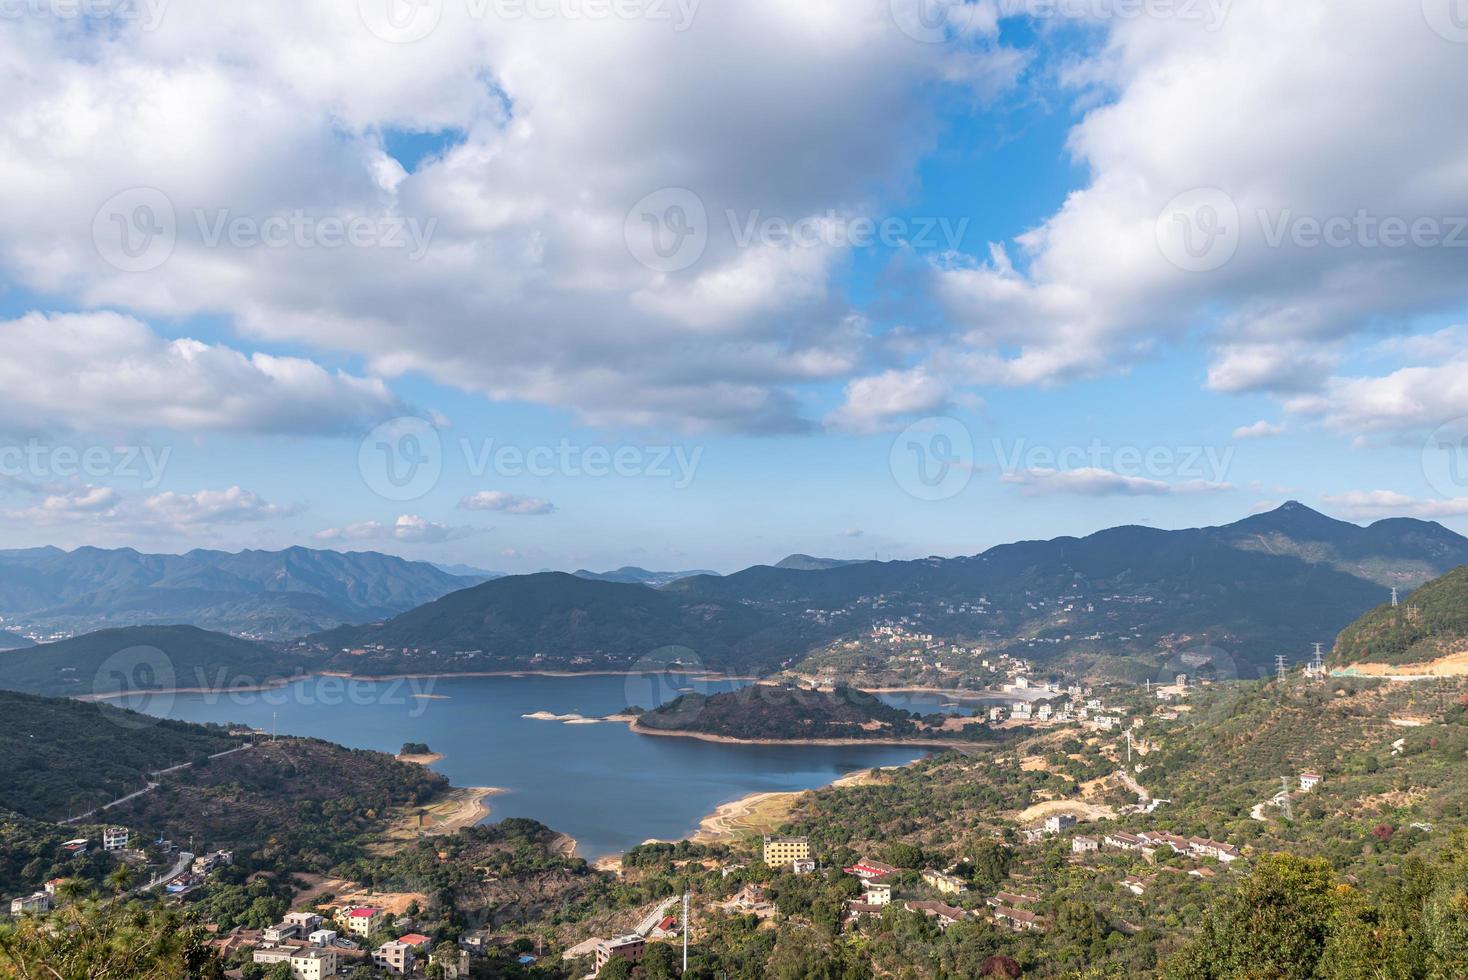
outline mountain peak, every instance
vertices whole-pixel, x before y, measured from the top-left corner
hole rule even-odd
[[[1307,535],[1319,540],[1337,537],[1344,533],[1361,530],[1359,526],[1330,517],[1296,500],[1290,500],[1273,510],[1254,515],[1227,526],[1230,529],[1254,533],[1277,532],[1292,536]]]

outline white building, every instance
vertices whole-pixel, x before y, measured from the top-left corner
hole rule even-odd
[[[115,851],[127,848],[130,838],[129,829],[125,827],[116,826],[104,828],[102,839],[103,846],[106,851]]]

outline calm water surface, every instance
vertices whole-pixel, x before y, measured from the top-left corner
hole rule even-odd
[[[270,692],[156,697],[129,706],[167,717],[196,722],[242,723],[283,734],[317,737],[353,747],[396,753],[405,741],[425,742],[444,758],[432,766],[458,786],[496,786],[509,792],[490,799],[493,821],[512,816],[532,817],[577,839],[582,856],[594,857],[621,852],[649,838],[676,839],[688,834],[719,805],[755,792],[803,790],[822,786],[856,769],[904,764],[924,754],[921,750],[896,746],[773,746],[716,744],[693,739],[634,735],[624,723],[572,724],[523,717],[534,712],[600,718],[633,704],[651,708],[693,688],[706,694],[742,686],[743,682],[652,675],[632,677],[617,676],[452,678],[370,682],[316,677]],[[906,695],[886,695],[883,699],[906,708]],[[912,704],[914,710],[931,710],[928,704]]]

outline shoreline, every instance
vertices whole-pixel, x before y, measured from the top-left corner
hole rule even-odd
[[[406,763],[415,764],[426,767],[443,759],[445,755],[435,752],[423,754],[398,754],[393,757],[398,761]]]
[[[650,729],[640,725],[637,718],[628,721],[630,731],[636,734],[664,737],[680,737],[725,744],[760,745],[796,745],[837,747],[858,746],[889,746],[923,748],[939,748],[961,750],[967,748],[993,748],[997,744],[993,742],[979,742],[949,739],[911,739],[889,738],[885,739],[839,738],[813,739],[748,739],[697,732]]]
[[[224,696],[234,694],[257,693],[278,690],[296,683],[322,678],[362,681],[372,683],[407,680],[425,680],[508,677],[549,677],[554,678],[644,676],[658,671],[572,671],[516,670],[481,672],[430,673],[379,675],[366,675],[323,670],[249,685],[228,685],[216,688],[169,688],[66,695],[62,694],[45,696],[66,697],[85,702],[105,701],[120,698],[189,694]],[[762,679],[751,675],[726,674],[714,672],[689,672],[677,674],[691,679],[709,681],[743,681],[758,682]],[[447,701],[446,695],[414,694],[409,697]]]

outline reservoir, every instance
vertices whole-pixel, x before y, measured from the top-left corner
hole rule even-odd
[[[351,747],[396,754],[405,742],[422,742],[444,757],[432,765],[458,786],[498,787],[507,792],[490,798],[491,822],[513,816],[533,818],[578,840],[578,854],[589,859],[621,852],[650,838],[677,839],[688,835],[721,804],[753,793],[815,789],[857,769],[905,764],[927,753],[923,748],[898,746],[746,745],[633,734],[624,722],[595,722],[630,705],[653,707],[692,689],[704,694],[732,690],[748,681],[712,680],[673,674],[461,677],[371,681],[315,676],[272,691],[153,695],[116,702],[152,714],[193,722],[240,723],[267,732],[320,738]],[[908,694],[884,694],[882,699],[903,708]],[[913,703],[912,710],[931,710],[928,703]]]

